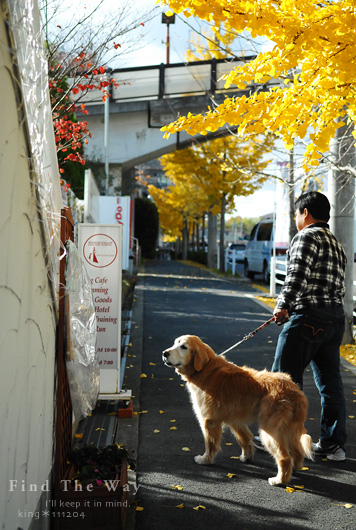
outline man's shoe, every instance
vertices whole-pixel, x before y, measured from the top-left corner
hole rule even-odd
[[[267,451],[264,445],[263,445],[259,436],[254,436],[251,442],[256,449],[260,450]]]
[[[315,456],[325,456],[328,460],[335,461],[344,461],[346,458],[345,450],[340,446],[336,444],[323,445],[320,440],[316,443],[312,444]]]

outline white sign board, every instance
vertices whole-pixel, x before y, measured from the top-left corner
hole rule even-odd
[[[100,394],[114,394],[120,392],[121,342],[121,312],[122,268],[121,264],[122,256],[122,225],[79,224],[79,232],[78,247],[91,281],[92,290],[97,322],[97,348],[100,370]]]
[[[119,196],[115,197],[109,196],[100,196],[99,201],[99,222],[103,224],[118,224],[122,225],[123,229],[122,261],[122,270],[129,270],[129,259],[131,219],[131,200],[129,196]]]

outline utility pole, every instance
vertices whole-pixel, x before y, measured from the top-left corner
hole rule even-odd
[[[353,343],[353,334],[352,330],[353,322],[353,294],[354,290],[353,283],[354,255],[354,225],[355,203],[355,177],[349,172],[345,170],[331,169],[329,173],[328,185],[329,191],[329,198],[331,206],[330,228],[344,248],[347,256],[346,279],[346,293],[344,303],[346,318],[346,328],[343,343],[348,344]],[[350,127],[346,125],[336,130],[336,135],[331,145],[331,152],[334,164],[338,164],[341,167],[355,167],[355,156],[354,139],[351,133]]]

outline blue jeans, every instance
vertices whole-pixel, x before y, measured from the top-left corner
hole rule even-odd
[[[294,382],[303,388],[303,374],[306,367],[310,364],[313,371],[314,380],[321,398],[321,429],[320,442],[327,444],[335,443],[343,447],[346,441],[346,409],[343,385],[340,372],[340,348],[345,328],[345,317],[343,308],[339,306],[333,308],[311,309],[304,312],[294,312],[290,315],[290,319],[284,326],[277,343],[272,372],[286,372],[290,374]]]

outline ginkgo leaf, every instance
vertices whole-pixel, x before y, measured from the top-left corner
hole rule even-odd
[[[302,471],[306,471],[310,469],[309,467],[302,467],[301,469]]]
[[[205,510],[207,508],[204,506],[199,504],[198,506],[192,508],[195,510],[198,511],[201,509]]]
[[[304,485],[295,485],[294,487],[297,489],[303,490],[304,489]]]
[[[160,433],[160,430],[156,429],[152,432],[156,433]]]
[[[159,413],[161,414],[165,414],[166,412],[167,411],[160,410]]]
[[[235,474],[233,473],[228,473],[226,476],[229,478],[232,478],[238,475]]]
[[[142,378],[147,378],[147,375],[144,373],[143,373],[139,376]]]
[[[291,493],[291,492],[295,492],[295,489],[292,487],[286,487],[286,492]]]
[[[185,451],[190,451],[190,448],[188,447],[182,447],[182,450]]]
[[[184,504],[183,503],[174,507],[177,507],[175,508],[183,509],[184,508]]]
[[[79,439],[83,438],[83,434],[85,433],[76,433],[75,436],[75,438]]]
[[[180,490],[179,491],[183,490],[183,487],[180,485],[172,485],[172,488],[176,490]]]
[[[156,363],[150,362],[149,365],[154,366],[156,366]]]
[[[170,430],[177,430],[177,427],[176,426],[172,426],[171,428],[170,426]]]
[[[228,442],[230,443],[225,443],[226,446],[231,446],[234,444],[232,443]]]
[[[240,457],[238,456],[232,456],[229,458],[234,459],[240,459]]]
[[[175,419],[171,419],[170,422],[174,423],[177,421]]]
[[[135,510],[138,511],[143,511],[144,509],[144,508],[140,506],[136,506]]]
[[[333,503],[334,506],[338,506],[347,508],[348,509],[353,508],[353,504],[348,503],[344,504],[337,504]]]

